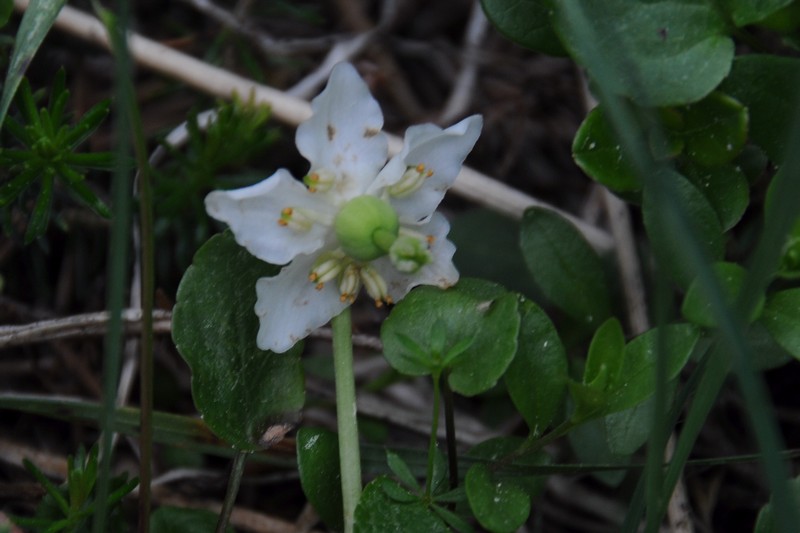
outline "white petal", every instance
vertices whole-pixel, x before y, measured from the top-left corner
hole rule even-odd
[[[482,126],[482,116],[474,115],[444,130],[430,124],[409,127],[406,133],[403,151],[389,162],[376,180],[372,188],[391,186],[399,180],[408,167],[415,167],[420,164],[424,165],[426,170],[434,172],[425,181],[421,188],[409,195],[401,198],[391,197],[388,198],[399,214],[401,222],[408,224],[417,224],[427,221],[441,201],[447,189],[452,185],[461,169],[464,160],[472,149],[480,134]]]
[[[257,337],[257,346],[261,349],[282,353],[288,350],[296,343],[340,313],[349,303],[341,303],[337,283],[333,282],[327,283],[320,291],[308,278],[312,265],[317,258],[316,254],[311,256],[305,255],[298,256],[292,263],[283,268],[277,276],[259,279],[256,284],[257,299],[255,311],[261,321]]]
[[[227,191],[213,191],[205,199],[206,209],[210,216],[229,225],[237,242],[258,258],[272,264],[281,265],[290,262],[296,255],[312,253],[321,247],[330,230],[330,224],[315,223],[306,231],[299,231],[277,224],[285,207],[300,208],[323,220],[333,220],[335,213],[332,206],[325,203],[324,199],[309,192],[304,185],[296,180],[285,169],[280,169],[273,176],[249,187]]]
[[[413,274],[403,273],[396,270],[388,257],[381,257],[371,263],[378,271],[387,283],[389,296],[396,302],[403,298],[413,287],[420,285],[432,285],[444,288],[454,285],[459,280],[459,275],[452,261],[456,249],[454,244],[446,239],[449,229],[449,223],[441,213],[434,213],[429,222],[421,226],[416,226],[412,229],[426,235],[433,236],[435,240],[430,250],[433,260]]]
[[[379,105],[353,66],[347,63],[340,63],[333,68],[327,87],[312,102],[312,117],[297,128],[296,143],[300,153],[311,162],[311,170],[328,169],[338,173],[341,180],[333,191],[344,200],[363,194],[366,189],[386,162],[388,147],[386,136],[380,131],[383,125],[383,116]]]

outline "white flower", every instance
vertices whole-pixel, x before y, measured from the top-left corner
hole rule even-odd
[[[483,120],[476,114],[445,130],[430,124],[411,127],[406,132],[404,150],[387,162],[388,151],[381,109],[351,64],[337,64],[324,91],[312,103],[312,117],[297,129],[296,145],[312,166],[301,182],[283,169],[256,185],[236,190],[210,192],[205,201],[209,215],[229,225],[237,241],[255,256],[271,264],[286,265],[276,277],[258,279],[255,311],[261,322],[256,344],[262,349],[283,353],[352,303],[362,286],[378,306],[400,300],[414,286],[425,284],[447,287],[458,281],[458,273],[451,260],[456,248],[446,238],[450,225],[435,209],[459,173],[462,163],[479,136]]]

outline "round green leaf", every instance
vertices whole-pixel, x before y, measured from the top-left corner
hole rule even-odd
[[[698,102],[687,106],[683,109],[685,150],[688,157],[703,166],[710,167],[720,166],[730,161],[740,153],[747,139],[748,125],[748,111],[738,100],[719,92],[715,92]]]
[[[722,4],[729,14],[734,23],[739,27],[754,23],[764,19],[791,3],[794,0],[723,0]]]
[[[764,325],[775,340],[786,350],[796,358],[800,360],[800,288],[794,288],[774,293],[768,297],[760,321]]]
[[[639,105],[651,107],[683,104],[698,101],[711,92],[728,73],[734,52],[733,42],[727,35],[726,23],[717,11],[713,3],[687,0],[663,0],[648,2],[637,0],[607,0],[600,2],[553,1],[553,26],[565,46],[577,60],[587,66],[592,77],[600,80],[618,94],[633,98]],[[582,11],[582,16],[575,16],[578,9]],[[602,64],[596,64],[595,60],[602,60]]]
[[[618,137],[607,120],[602,106],[598,106],[591,110],[580,126],[574,138],[572,146],[573,157],[580,168],[593,179],[615,192],[621,193],[641,190],[641,181],[637,174],[630,157],[626,154]]]
[[[737,57],[733,64],[730,75],[720,86],[720,90],[742,102],[749,110],[751,140],[763,148],[773,161],[779,163],[783,162],[788,148],[787,143],[800,100],[800,91],[796,91],[800,84],[800,58],[784,57],[754,54]]]
[[[272,425],[294,420],[304,401],[304,385],[299,356],[301,348],[297,347],[283,354],[262,351],[256,347],[256,337],[259,325],[254,309],[256,298],[255,285],[258,278],[277,274],[278,268],[256,259],[236,243],[230,232],[213,237],[200,248],[180,284],[172,320],[173,338],[178,350],[191,368],[193,399],[206,424],[221,438],[240,450],[257,450],[271,444],[268,430]]]
[[[603,266],[599,257],[574,226],[561,216],[549,210],[540,208],[530,208],[524,213],[520,235],[520,246],[530,273],[547,298],[575,319],[586,324],[598,323],[611,315],[611,302]]]
[[[671,381],[678,375],[689,359],[700,336],[698,328],[691,324],[672,324],[659,328],[653,328],[629,342],[625,349],[625,356],[618,380],[607,389],[607,401],[604,412],[608,414],[630,408],[639,404],[651,396],[655,389],[655,370],[659,331],[664,337],[664,352],[660,355],[666,359],[666,381]]]
[[[494,386],[503,374],[514,356],[520,324],[516,295],[508,293],[492,283],[465,280],[447,291],[428,286],[416,288],[397,304],[381,327],[381,334],[385,355],[391,366],[402,373],[410,375],[427,375],[441,363],[428,350],[438,327],[445,329],[444,352],[460,346],[464,350],[447,365],[450,387],[458,393],[469,396],[483,392]],[[425,362],[412,357],[409,340],[421,348],[430,359]]]
[[[597,330],[590,344],[584,371],[583,384],[599,390],[604,390],[610,385],[617,381],[624,357],[625,339],[621,324],[618,319],[612,317],[602,324]]]
[[[525,467],[528,472],[535,469],[531,467],[550,465],[553,459],[545,452],[538,451],[533,453],[526,453],[516,459],[511,463],[492,473],[493,479],[498,480],[509,479],[527,493],[530,498],[535,498],[544,490],[547,477],[546,475],[523,475],[522,471],[515,466]],[[497,461],[519,449],[527,441],[521,437],[511,436],[509,437],[498,437],[489,439],[478,444],[469,450],[467,457],[490,461]]]
[[[354,531],[358,533],[390,532],[427,533],[447,533],[449,529],[438,515],[415,495],[409,492],[393,480],[385,476],[379,476],[367,485],[362,494],[355,512]]]
[[[566,390],[567,360],[564,348],[558,333],[547,315],[534,303],[528,300],[521,300],[519,307],[521,321],[517,352],[504,377],[508,392],[514,404],[534,435],[539,435],[548,427],[563,404]]]
[[[530,496],[516,483],[507,479],[496,478],[485,464],[475,464],[468,470],[465,481],[465,486],[470,507],[481,525],[488,530],[495,533],[512,532],[518,529],[527,519],[530,513]]]
[[[713,260],[721,259],[724,251],[724,242],[721,224],[713,208],[698,188],[683,176],[675,172],[665,171],[654,179],[673,180],[675,196],[674,202],[667,203],[666,199],[654,193],[651,186],[644,190],[642,207],[644,223],[659,267],[683,287],[687,287],[695,277],[690,254],[687,245],[687,235],[675,232],[672,225],[664,222],[668,215],[672,218],[678,214],[674,212],[681,208],[686,216],[689,230],[707,257]]]
[[[558,38],[553,30],[548,16],[549,8],[546,0],[481,0],[484,11],[491,22],[503,35],[522,46],[551,55],[565,55],[566,53]]]
[[[715,211],[721,224],[723,231],[727,231],[735,226],[743,215],[749,204],[749,186],[747,178],[739,166],[728,165],[711,169],[705,169],[697,167],[686,168],[686,176],[704,195]]]
[[[681,310],[684,317],[689,321],[704,327],[716,327],[716,321],[712,312],[712,305],[704,285],[697,278],[690,286],[684,299]],[[713,265],[713,271],[721,286],[725,299],[725,303],[729,308],[734,305],[742,287],[747,271],[739,265],[734,263],[721,262]],[[749,318],[750,322],[756,320],[762,312],[764,304],[763,294],[758,303],[754,308]]]
[[[326,430],[314,428],[301,428],[297,433],[296,440],[298,468],[301,484],[304,493],[325,524],[334,531],[343,531],[343,505],[340,475],[338,438],[336,434]]]

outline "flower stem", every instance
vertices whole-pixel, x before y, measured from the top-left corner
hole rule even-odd
[[[353,369],[352,332],[350,308],[348,307],[332,320],[334,369],[335,377],[339,450],[345,533],[353,532],[355,510],[361,493],[361,479],[360,456],[356,415],[356,401]]]
[[[455,489],[458,485],[459,481],[458,464],[455,429],[454,414],[454,401],[453,392],[447,380],[446,374],[442,383],[442,392],[444,404],[447,451],[448,462],[449,466],[449,475],[450,489]]]
[[[239,450],[234,457],[233,461],[227,490],[216,528],[216,533],[225,533],[229,522],[241,482],[242,475],[244,470],[245,462],[249,453]]]
[[[435,372],[432,374],[433,382],[433,390],[434,394],[433,401],[433,412],[432,423],[429,446],[425,496],[430,501],[432,489],[434,463],[437,444],[437,439],[440,405],[440,386],[441,372]]]

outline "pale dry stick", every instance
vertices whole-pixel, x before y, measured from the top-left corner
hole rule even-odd
[[[11,347],[64,339],[102,335],[106,332],[110,316],[109,312],[94,312],[96,313],[79,314],[61,318],[47,319],[27,324],[0,326],[0,350]],[[126,333],[130,335],[138,334],[141,326],[141,309],[124,309],[121,314]],[[154,334],[171,334],[171,311],[161,310],[153,310]],[[379,338],[356,333],[353,337],[354,346],[380,352],[383,348]],[[329,328],[321,328],[310,335],[315,338],[330,340],[332,335]]]
[[[274,39],[266,33],[242,21],[241,15],[247,8],[247,3],[239,5],[233,14],[209,0],[182,0],[182,1],[226,27],[250,40],[265,57],[286,56],[307,53],[315,53],[329,49],[332,44],[336,42],[339,38],[327,36],[314,38],[283,40]]]
[[[452,91],[438,120],[439,124],[449,124],[464,114],[471,104],[477,78],[478,66],[477,60],[480,47],[486,34],[489,24],[480,3],[475,0],[465,34],[462,57],[462,67],[455,81]]]
[[[0,349],[27,344],[70,338],[102,335],[106,330],[110,317],[110,312],[99,312],[75,315],[62,318],[49,319],[21,325],[0,326]],[[141,309],[123,309],[122,314],[123,324],[127,333],[132,334],[137,333],[141,325]],[[156,310],[153,314],[155,331],[159,333],[169,333],[171,312]]]
[[[255,102],[270,104],[274,117],[288,124],[296,126],[311,116],[310,104],[306,101],[289,96],[280,91],[215,67],[134,33],[129,33],[129,51],[137,63],[167,76],[177,79],[206,93],[224,98],[231,98],[233,94],[246,95],[252,94]],[[601,252],[609,251],[613,245],[611,237],[604,231],[591,225],[568,213],[525,194],[468,167],[463,167],[451,190],[455,193],[480,205],[488,207],[513,218],[519,219],[527,208],[538,207],[556,212],[568,219],[579,229],[594,248]],[[107,36],[103,25],[95,18],[69,6],[64,6],[56,19],[55,27],[83,39],[108,48]],[[390,154],[397,154],[402,146],[402,140],[394,136],[389,136]],[[30,0],[15,0],[15,9],[24,10],[28,5]]]
[[[371,42],[375,34],[374,29],[360,34],[359,34],[349,40],[337,43],[326,56],[321,65],[285,92],[289,95],[304,99],[309,99],[315,95],[323,84],[327,81],[334,66],[338,63],[348,61],[353,57],[362,52]]]
[[[241,507],[234,507],[230,519],[230,525],[242,530],[254,533],[301,533],[294,524],[262,513]],[[167,493],[164,489],[154,492],[154,500],[161,505],[168,505],[183,508],[206,509],[218,514],[223,506],[220,501],[198,501]],[[312,529],[310,533],[323,533]]]
[[[635,245],[636,240],[634,234],[627,205],[604,187],[603,201],[608,215],[611,231],[615,244],[614,248],[625,298],[628,322],[631,332],[636,336],[650,329],[644,286]],[[676,484],[668,504],[667,516],[672,533],[694,533],[694,528],[689,513],[691,511],[682,474]],[[587,111],[596,107],[597,102],[590,93],[585,78],[581,77],[584,102]],[[664,459],[668,462],[672,457],[676,438],[674,430],[670,435],[664,451]]]

